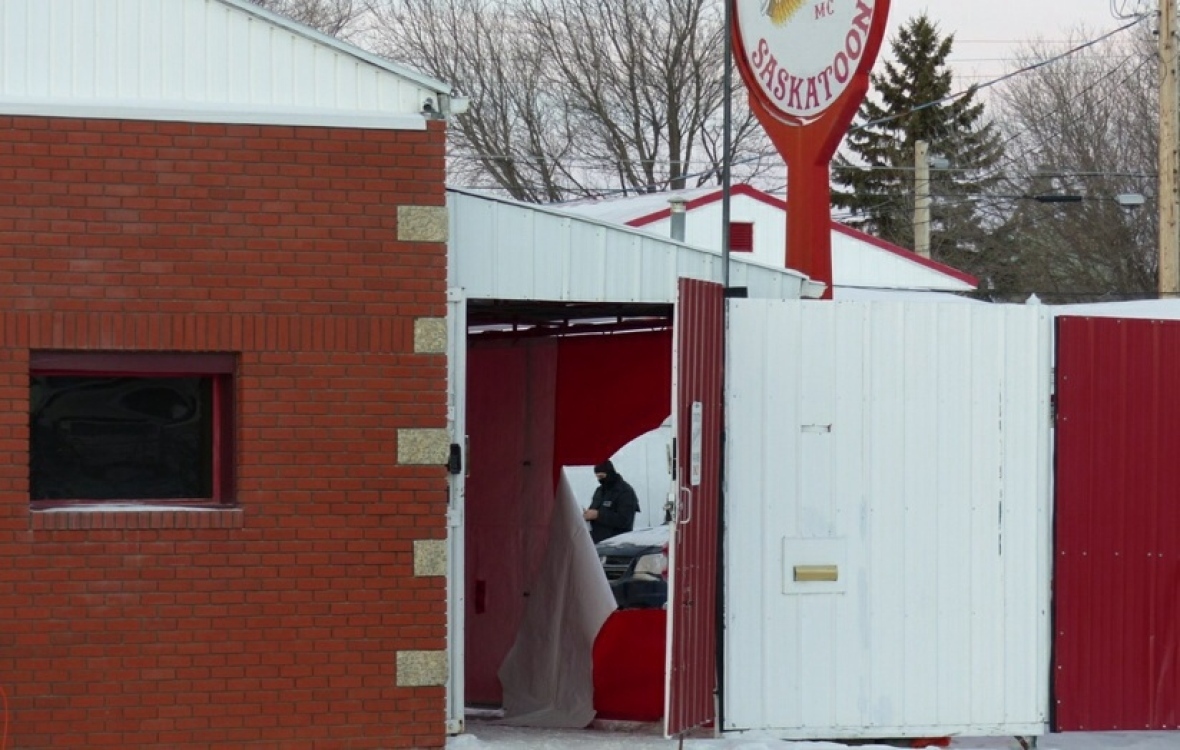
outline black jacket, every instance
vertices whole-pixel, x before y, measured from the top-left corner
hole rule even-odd
[[[615,473],[608,476],[595,491],[589,508],[598,511],[598,517],[590,522],[592,539],[596,543],[619,534],[632,530],[636,513],[639,509],[638,499],[634,490],[619,474]]]

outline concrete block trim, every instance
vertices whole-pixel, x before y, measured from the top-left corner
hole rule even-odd
[[[447,322],[445,318],[419,318],[415,320],[414,333],[414,352],[420,354],[447,354]]]
[[[443,651],[398,651],[397,656],[397,687],[417,687],[442,686],[446,684],[449,672],[447,652]]]
[[[443,465],[447,463],[450,447],[449,432],[445,429],[398,429],[398,463],[402,465]]]
[[[403,205],[398,207],[397,229],[398,240],[408,242],[447,242],[449,233],[449,221],[447,208],[443,206],[421,206]]]
[[[447,540],[414,540],[414,575],[418,577],[437,576],[447,576]]]

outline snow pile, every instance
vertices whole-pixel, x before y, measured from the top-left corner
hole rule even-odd
[[[553,730],[510,727],[473,722],[468,731],[472,733],[449,738],[446,748],[456,750],[561,750],[567,748],[590,750],[673,750],[679,747],[678,742],[661,738],[654,727],[646,727],[638,731],[568,730]],[[1039,750],[1174,750],[1180,746],[1180,732],[1143,732],[1139,733],[1076,733],[1044,736],[1039,739]],[[752,739],[735,736],[721,739],[687,739],[682,747],[692,750],[848,750],[848,745],[831,742],[796,742],[768,739]],[[951,745],[951,750],[1019,750],[1020,746],[1014,738],[955,738]],[[855,750],[896,750],[902,743],[895,745],[857,745]]]

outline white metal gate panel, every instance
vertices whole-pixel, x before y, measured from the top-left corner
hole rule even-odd
[[[1042,734],[1048,718],[1050,538],[1050,316],[1037,306],[735,300],[731,306],[727,368],[725,730],[770,731],[787,738]]]

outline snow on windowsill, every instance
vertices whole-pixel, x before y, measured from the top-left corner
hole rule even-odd
[[[157,504],[117,503],[104,502],[100,503],[57,506],[34,510],[38,513],[48,513],[71,512],[86,513],[110,511],[129,512],[173,511],[178,512],[219,512],[237,510],[231,507],[193,506],[176,505],[163,503]]]

